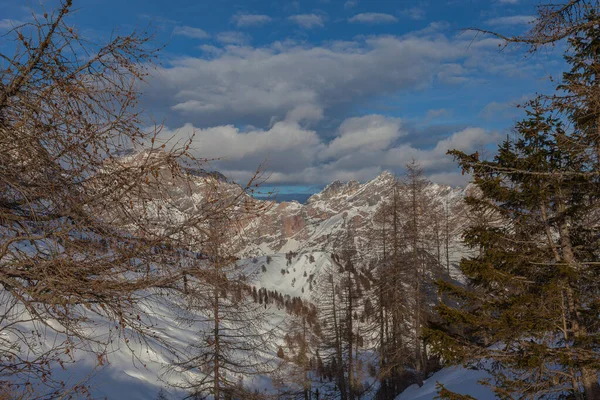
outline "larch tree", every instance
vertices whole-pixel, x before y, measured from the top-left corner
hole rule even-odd
[[[0,53],[0,348],[0,376],[10,376],[16,391],[38,379],[48,383],[50,395],[58,395],[52,388],[63,390],[59,382],[54,387],[51,372],[56,362],[68,361],[68,355],[82,343],[95,344],[99,362],[104,358],[103,341],[87,329],[95,314],[107,319],[119,332],[146,335],[149,331],[140,303],[154,287],[174,285],[181,279],[180,270],[175,269],[179,255],[172,250],[177,244],[177,238],[157,229],[145,212],[150,204],[172,205],[171,189],[174,182],[188,180],[181,166],[187,149],[163,149],[164,157],[151,157],[159,149],[154,140],[159,130],[142,129],[143,117],[137,106],[140,83],[147,75],[155,53],[150,46],[151,33],[146,30],[115,36],[102,45],[84,38],[67,22],[73,8],[72,0],[56,1],[56,9],[33,10],[31,21],[15,27],[2,37],[11,53]],[[122,162],[123,150],[148,149],[133,165]],[[165,183],[155,178],[164,172],[174,179]],[[56,343],[44,351],[43,343]]]
[[[320,323],[322,330],[322,337],[321,344],[323,348],[323,359],[325,364],[326,375],[334,379],[342,400],[348,400],[347,389],[348,385],[344,372],[344,365],[345,361],[344,357],[343,330],[343,319],[344,315],[340,299],[341,293],[338,276],[339,271],[338,266],[332,263],[324,267],[323,272],[317,282],[313,295],[314,302],[317,306]]]
[[[407,344],[409,339],[408,326],[407,289],[404,284],[405,279],[403,266],[406,250],[406,244],[402,236],[402,213],[403,201],[400,183],[396,177],[391,182],[384,201],[380,206],[375,214],[373,223],[374,227],[371,240],[375,242],[374,253],[375,262],[373,286],[376,293],[376,302],[378,331],[379,365],[378,378],[380,382],[379,397],[384,398],[395,396],[403,387],[404,378],[403,373],[407,364]]]
[[[268,355],[274,334],[273,329],[267,325],[270,316],[268,307],[254,301],[249,279],[238,265],[231,239],[242,232],[244,218],[254,218],[262,209],[262,205],[249,197],[240,198],[240,191],[226,192],[217,187],[212,190],[208,187],[204,194],[207,204],[236,204],[229,212],[216,214],[196,227],[195,233],[206,259],[194,261],[194,267],[188,269],[190,274],[183,306],[179,311],[181,323],[197,329],[199,335],[171,366],[169,373],[185,373],[188,378],[176,386],[186,390],[194,397],[210,396],[216,400],[235,396],[248,396],[250,392],[244,387],[245,380],[271,372],[277,364]]]
[[[287,339],[287,351],[284,353],[282,348],[281,356],[286,355],[286,360],[293,365],[284,368],[286,386],[291,387],[290,392],[294,392],[293,387],[300,388],[296,392],[296,396],[300,396],[305,400],[309,400],[312,398],[313,388],[312,382],[317,372],[317,350],[321,340],[321,331],[318,319],[316,306],[306,301],[300,301],[296,307],[291,310],[291,314],[285,320],[282,331]]]
[[[430,191],[430,182],[423,175],[423,170],[414,159],[406,168],[406,174],[403,184],[402,215],[402,237],[406,245],[404,261],[401,266],[403,278],[403,283],[409,287],[405,300],[411,317],[412,345],[414,353],[414,365],[416,372],[417,383],[421,384],[427,372],[428,366],[428,359],[423,342],[422,329],[427,324],[437,299],[433,293],[434,282],[441,277],[442,268],[441,261],[441,255],[437,250],[441,243],[438,239],[440,234],[436,229],[441,225],[434,222],[440,218],[441,203]]]
[[[0,373],[10,381],[14,395],[38,381],[40,396],[58,397],[68,390],[50,375],[57,364],[74,360],[75,349],[93,349],[100,364],[106,363],[106,348],[117,335],[125,336],[125,346],[134,336],[141,341],[162,340],[154,331],[145,305],[164,290],[180,291],[194,252],[202,248],[199,233],[207,223],[239,207],[243,190],[231,201],[207,202],[190,208],[182,199],[182,194],[199,184],[199,178],[189,172],[200,169],[200,163],[189,154],[189,141],[175,145],[160,141],[160,126],[147,130],[147,120],[138,104],[143,81],[149,73],[156,55],[150,30],[135,31],[126,35],[114,35],[105,43],[97,43],[81,35],[68,20],[74,7],[72,0],[57,0],[55,9],[33,9],[30,22],[16,26],[2,37],[11,53],[0,53]],[[94,322],[99,318],[106,322],[109,332],[99,332]]]

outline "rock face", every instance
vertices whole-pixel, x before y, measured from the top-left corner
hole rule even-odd
[[[327,252],[338,249],[350,234],[354,237],[355,244],[359,250],[368,245],[374,215],[385,200],[391,198],[395,177],[387,171],[372,180],[362,184],[357,181],[342,182],[336,181],[328,185],[319,193],[312,195],[304,205],[294,201],[278,203],[255,199],[243,191],[242,187],[226,180],[221,174],[200,170],[188,171],[191,179],[180,185],[175,181],[171,182],[173,186],[169,205],[162,212],[160,207],[154,207],[158,210],[156,216],[160,221],[159,225],[168,225],[171,220],[181,221],[189,215],[210,214],[210,208],[233,199],[233,205],[228,211],[243,215],[246,209],[263,210],[257,212],[258,217],[240,217],[235,228],[242,228],[243,233],[239,235],[232,232],[229,250],[242,258],[293,251],[298,252],[306,251]],[[443,201],[446,197],[455,198],[464,196],[464,190],[433,184],[428,188]],[[167,154],[160,152],[126,155],[125,162],[135,164],[140,157],[154,157],[168,161]],[[159,179],[170,180],[169,174],[161,174]]]
[[[337,181],[330,184],[320,192],[310,197],[305,205],[294,202],[285,202],[271,205],[265,214],[247,226],[245,235],[246,243],[240,253],[241,257],[259,254],[272,254],[293,251],[319,251],[328,252],[340,245],[350,231],[355,238],[355,242],[358,247],[365,243],[376,210],[391,193],[395,178],[390,172],[384,172],[376,178],[363,184],[356,181],[343,182]],[[429,189],[442,198],[446,196],[462,196],[462,190],[439,185],[432,184]]]

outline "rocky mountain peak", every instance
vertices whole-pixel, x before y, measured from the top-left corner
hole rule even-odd
[[[293,251],[322,251],[329,252],[333,250],[332,246],[351,228],[359,238],[367,235],[377,208],[389,197],[395,178],[390,172],[384,171],[377,178],[362,184],[355,180],[347,182],[335,181],[328,185],[320,192],[310,197],[306,204],[292,203],[281,203],[271,209],[250,227],[245,236],[250,242],[239,255],[243,257],[262,253],[271,254]],[[458,189],[441,190],[437,186],[431,190],[440,198],[460,196],[462,191]]]

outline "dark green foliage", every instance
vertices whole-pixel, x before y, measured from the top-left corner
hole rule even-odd
[[[442,283],[439,290],[454,302],[438,306],[440,322],[430,326],[425,335],[435,350],[447,361],[470,364],[490,371],[493,377],[490,382],[499,398],[560,397],[594,399],[600,398],[598,379],[600,364],[600,182],[600,22],[597,2],[574,1],[561,5],[539,7],[539,18],[527,43],[541,43],[568,37],[568,47],[565,58],[571,69],[564,73],[556,94],[529,103],[528,117],[516,126],[516,137],[507,139],[498,149],[498,154],[493,161],[480,160],[477,153],[469,155],[458,151],[450,151],[465,172],[472,174],[477,187],[467,199],[471,214],[481,216],[465,233],[465,242],[474,255],[461,261],[461,270],[467,278],[468,289]]]
[[[558,393],[579,393],[583,375],[589,370],[596,371],[600,366],[596,349],[600,342],[598,336],[597,301],[600,285],[599,269],[591,264],[600,260],[598,253],[598,228],[589,225],[591,216],[596,212],[597,178],[587,174],[590,167],[587,155],[565,130],[560,122],[545,111],[539,101],[533,101],[527,111],[528,117],[516,126],[518,136],[501,144],[493,161],[480,161],[477,153],[469,155],[456,151],[451,152],[464,170],[472,174],[478,189],[469,195],[466,201],[473,213],[485,211],[490,218],[475,223],[464,234],[465,243],[477,256],[462,259],[460,268],[468,280],[468,289],[448,284],[440,284],[440,290],[446,297],[454,300],[457,306],[439,305],[438,310],[442,323],[430,326],[426,334],[429,342],[443,359],[458,363],[471,363],[488,359],[477,366],[491,372],[494,378],[490,383],[499,398],[518,398],[534,396],[554,396]]]

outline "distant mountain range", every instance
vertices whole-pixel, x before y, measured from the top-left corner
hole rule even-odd
[[[301,204],[305,204],[312,194],[306,193],[284,193],[286,194],[281,193],[274,196],[267,196],[255,195],[254,198],[261,200],[273,200],[277,202],[289,202],[296,201]]]
[[[384,171],[381,175],[365,183],[354,181],[344,182],[336,181],[328,185],[320,192],[309,197],[304,204],[295,201],[291,202],[272,203],[264,215],[255,220],[248,225],[244,237],[248,242],[240,252],[241,257],[257,254],[272,254],[293,251],[331,251],[339,246],[344,237],[351,231],[358,249],[363,249],[369,245],[368,237],[375,213],[385,200],[388,199],[394,186],[394,175]],[[464,196],[464,189],[451,187],[431,183],[427,189],[443,203],[447,201],[453,202]]]

